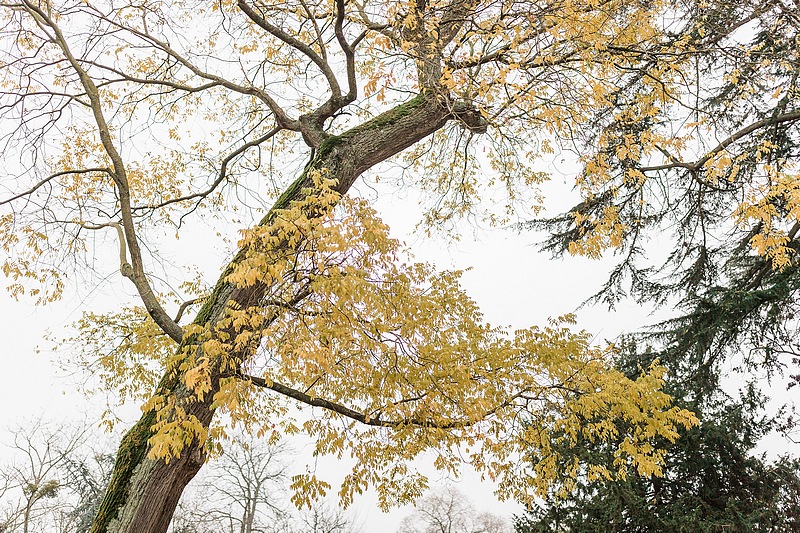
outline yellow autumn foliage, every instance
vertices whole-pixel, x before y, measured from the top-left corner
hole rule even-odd
[[[559,435],[573,445],[584,439],[616,445],[615,464],[579,465],[598,477],[622,476],[632,464],[642,475],[660,474],[661,452],[653,444],[661,439],[675,440],[678,429],[697,423],[691,412],[670,406],[670,397],[661,391],[663,368],[655,365],[633,382],[610,364],[610,348],[592,346],[589,333],[573,330],[574,319],[568,315],[543,326],[515,331],[487,324],[477,306],[459,285],[460,271],[438,271],[429,264],[410,262],[410,255],[365,201],[339,197],[321,175],[315,193],[277,213],[272,224],[244,232],[240,246],[247,251],[228,275],[228,281],[242,287],[264,282],[272,288],[268,296],[245,309],[231,309],[215,327],[187,327],[187,334],[196,336],[192,349],[179,357],[159,356],[166,364],[179,364],[186,391],[201,399],[213,388],[209,360],[236,375],[227,376],[212,401],[235,424],[244,424],[258,434],[292,434],[300,431],[316,439],[315,454],[354,457],[355,466],[338,491],[345,505],[367,488],[376,488],[383,507],[407,502],[419,494],[427,479],[408,469],[407,461],[434,452],[436,468],[456,473],[465,462],[499,485],[499,497],[530,501],[557,481],[566,485],[585,470],[563,462],[552,439]],[[195,438],[207,443],[209,432],[181,407],[179,398],[155,395],[145,406],[158,412],[150,456],[170,460]],[[118,347],[101,370],[103,380],[118,387],[132,381],[132,369],[142,373],[140,342],[149,341],[145,328]],[[277,383],[363,415],[360,422],[329,409],[313,409],[309,416],[293,411],[250,381],[255,377],[268,386]],[[294,479],[300,505],[329,488],[311,475]],[[104,317],[99,325],[88,317],[78,325],[87,333],[113,325]],[[538,456],[532,472],[521,458],[529,454]],[[250,354],[245,361],[225,360],[243,351]],[[150,387],[157,374],[135,382]],[[221,438],[225,430],[219,426],[210,432]],[[330,212],[326,216],[309,218],[306,213]],[[631,428],[621,435],[619,425]]]

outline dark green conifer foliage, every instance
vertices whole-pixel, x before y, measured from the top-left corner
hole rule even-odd
[[[763,416],[766,398],[752,386],[745,387],[738,398],[731,397],[718,390],[707,390],[707,375],[685,372],[681,374],[673,373],[667,385],[679,405],[692,409],[702,421],[699,426],[683,432],[675,443],[662,443],[667,448],[663,477],[643,477],[629,467],[626,480],[613,482],[581,480],[566,498],[558,498],[556,488],[545,501],[516,520],[516,533],[568,532],[572,533],[613,532],[681,532],[704,533],[727,532],[783,532],[800,531],[800,461],[786,456],[770,461],[765,454],[755,452],[758,441],[782,422],[782,416]],[[599,458],[611,465],[614,459],[611,448],[584,441],[574,448],[566,447],[561,451],[567,462],[576,453]],[[632,375],[655,355],[651,352],[638,356],[632,344],[619,357],[619,365]]]

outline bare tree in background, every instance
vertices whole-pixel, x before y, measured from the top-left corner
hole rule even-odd
[[[429,495],[418,502],[415,512],[406,517],[401,523],[397,533],[510,533],[512,529],[508,521],[499,516],[488,512],[476,513],[475,508],[465,495],[452,486],[447,486],[444,490]]]
[[[347,515],[340,507],[321,502],[311,509],[306,511],[300,512],[298,517],[289,523],[287,528],[281,531],[295,531],[299,533],[357,533],[360,529],[355,524],[352,518]]]
[[[85,424],[56,424],[38,420],[9,429],[2,456],[9,458],[7,463],[0,465],[0,533],[88,533],[113,467],[113,456],[88,438],[93,434]],[[243,433],[230,442],[222,456],[210,464],[207,472],[180,502],[170,528],[171,533],[350,533],[358,530],[350,517],[339,507],[320,502],[311,509],[299,511],[291,504],[287,481],[289,477],[288,468],[294,453],[282,443],[269,443]]]
[[[296,454],[282,442],[272,443],[242,432],[226,446],[223,455],[209,464],[206,475],[186,493],[179,503],[171,527],[172,533],[280,533],[289,531],[297,533],[355,533],[358,529],[349,515],[338,506],[319,501],[311,508],[298,511],[292,503],[287,488],[290,475],[289,466]]]
[[[3,455],[9,457],[8,462],[0,466],[0,532],[82,533],[89,530],[94,513],[101,500],[113,463],[113,456],[94,449],[88,444],[89,427],[85,424],[51,424],[38,419],[9,430],[10,436],[2,445],[5,449]]]
[[[287,476],[287,465],[290,453],[284,444],[271,444],[243,434],[228,445],[223,455],[209,467],[209,475],[205,476],[192,495],[180,501],[173,524],[174,532],[209,531],[239,533],[251,533],[271,531],[275,524],[285,522],[287,498],[276,498],[276,494],[285,491]]]

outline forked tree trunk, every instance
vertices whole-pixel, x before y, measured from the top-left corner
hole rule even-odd
[[[336,179],[335,190],[344,195],[361,173],[423,139],[440,128],[450,119],[459,119],[466,127],[479,132],[485,131],[486,123],[479,113],[460,102],[454,103],[433,94],[424,94],[340,135],[329,137],[320,145],[315,158],[303,174],[285,192],[260,223],[267,224],[273,212],[303,197],[305,189],[314,186],[309,170],[327,169],[327,175]],[[147,458],[155,413],[151,411],[143,414],[142,419],[126,434],[120,445],[112,478],[91,529],[91,533],[162,533],[167,530],[178,501],[185,487],[203,465],[205,457],[202,447],[196,441],[187,445],[179,457],[166,462]],[[226,281],[226,275],[244,255],[241,251],[228,266],[195,320],[196,324],[212,327],[220,321],[232,304],[242,309],[260,301],[270,288],[262,284],[244,288],[235,287]],[[212,369],[212,390],[200,402],[187,392],[181,375],[175,373],[164,375],[157,393],[187,398],[187,414],[193,415],[208,429],[215,413],[210,407],[215,393],[219,390],[219,372]]]

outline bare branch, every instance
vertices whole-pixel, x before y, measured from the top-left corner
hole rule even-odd
[[[108,83],[123,81],[145,85],[162,86],[189,93],[196,93],[216,87],[221,86],[222,82],[215,80],[211,80],[206,83],[200,85],[194,86],[176,82],[172,80],[144,78],[133,76],[120,70],[98,62],[81,60],[82,64],[96,67],[119,76],[120,80],[114,80]]]
[[[316,37],[316,42],[319,47],[321,56],[323,60],[328,61],[325,43],[323,39],[323,34],[317,22],[317,17],[311,10],[305,0],[299,0],[300,3],[308,18],[312,22]]]
[[[341,95],[341,90],[338,81],[329,64],[308,45],[273,25],[254,9],[243,0],[238,0],[237,5],[254,23],[281,41],[307,56],[320,70],[327,80],[332,93],[332,99],[338,99]]]
[[[354,49],[360,41],[365,37],[369,31],[374,31],[380,33],[395,42],[398,40],[398,36],[393,30],[391,24],[379,24],[372,21],[366,12],[364,4],[355,0],[351,0],[351,3],[355,5],[359,16],[366,30],[359,35],[351,45]]]
[[[348,84],[348,93],[345,97],[345,105],[353,102],[357,96],[357,83],[355,69],[355,59],[353,47],[346,40],[343,29],[343,24],[345,16],[345,0],[336,0],[336,6],[337,12],[334,26],[336,38],[345,55]]]
[[[129,27],[121,26],[118,22],[109,19],[98,13],[98,17],[117,28],[125,30],[147,42],[154,45],[187,68],[198,77],[209,80],[220,86],[241,94],[254,96],[266,104],[268,108],[275,116],[275,120],[282,128],[297,131],[301,129],[298,121],[290,118],[279,104],[268,94],[263,90],[252,85],[240,85],[220,76],[212,74],[201,69],[165,42],[148,33]],[[143,80],[142,83],[155,83],[150,80]],[[186,87],[181,90],[188,90]]]
[[[119,242],[120,273],[124,276],[133,279],[133,269],[131,265],[127,260],[124,231],[121,225],[116,222],[108,224],[117,230]]]
[[[174,319],[173,319],[175,323],[178,323],[186,309],[192,305],[204,301],[207,297],[199,297],[185,301],[181,304],[178,310]]]
[[[251,148],[259,145],[267,141],[279,132],[283,130],[281,126],[276,126],[263,135],[242,145],[222,160],[218,176],[215,180],[206,190],[177,198],[173,198],[152,206],[146,206],[147,209],[158,209],[168,205],[198,198],[205,198],[215,190],[227,177],[227,170],[232,160]],[[136,207],[134,210],[144,209],[146,207]]]
[[[339,83],[325,56],[324,47],[321,46],[322,55],[318,54],[310,46],[272,24],[252,7],[243,0],[238,0],[237,5],[254,23],[284,43],[292,47],[308,57],[319,69],[327,80],[331,95],[328,99],[313,111],[305,114],[299,118],[300,130],[306,143],[317,149],[327,137],[323,130],[323,123],[338,111],[355,100],[357,93],[357,83],[355,71],[355,60],[352,48],[347,42],[343,33],[344,11],[344,4],[342,0],[337,0],[337,11],[334,29],[338,41],[346,57],[346,68],[348,80],[348,93],[343,97]]]
[[[56,173],[53,174],[39,181],[27,190],[17,194],[14,196],[4,200],[0,200],[0,205],[8,204],[18,199],[31,194],[44,185],[56,178],[67,175],[80,174],[86,174],[94,172],[101,172],[111,175],[111,169],[100,167],[95,168],[91,168],[78,170],[68,170]]]

